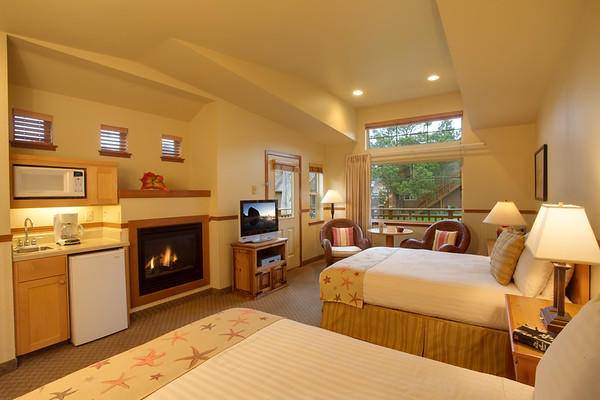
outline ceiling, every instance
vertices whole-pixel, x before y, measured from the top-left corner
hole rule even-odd
[[[523,124],[535,122],[547,87],[554,75],[560,59],[566,52],[585,0],[513,0],[491,1],[459,0],[437,0],[440,13],[465,107],[468,111],[471,124],[474,129]]]
[[[87,0],[84,7],[81,2],[69,1],[20,0],[16,1],[0,0],[4,3],[0,17],[0,30],[79,48],[142,62],[170,39],[177,39],[295,76],[321,88],[355,107],[361,107],[457,91],[452,64],[434,0],[385,0],[355,1],[349,6],[348,0],[277,0],[255,1],[221,0],[122,1],[118,0]],[[350,94],[354,88],[362,88],[366,95],[356,99]],[[427,82],[426,76],[434,72],[442,76],[438,82]]]

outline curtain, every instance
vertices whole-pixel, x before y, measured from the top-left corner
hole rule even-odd
[[[347,217],[356,223],[366,232],[370,225],[371,201],[371,158],[369,154],[357,154],[347,156],[346,161],[346,211]]]

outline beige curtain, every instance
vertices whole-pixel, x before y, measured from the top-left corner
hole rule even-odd
[[[346,209],[347,217],[359,225],[366,232],[370,225],[371,193],[370,185],[371,175],[371,158],[369,154],[357,154],[347,156],[346,161]]]

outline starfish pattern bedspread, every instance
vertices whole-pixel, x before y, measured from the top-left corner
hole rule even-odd
[[[392,248],[372,248],[337,262],[322,271],[319,278],[320,286],[320,300],[328,302],[341,302],[359,308],[363,308],[364,279],[365,273],[371,268],[386,259],[396,251]]]
[[[98,399],[142,399],[211,358],[260,330],[282,318],[252,309],[234,308],[196,321],[132,349],[96,363],[41,387],[19,398],[24,400],[35,399],[61,400]]]

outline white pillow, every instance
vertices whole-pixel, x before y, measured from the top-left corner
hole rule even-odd
[[[517,263],[513,277],[515,284],[524,296],[531,297],[537,297],[544,289],[548,282],[549,277],[552,275],[553,269],[553,264],[549,261],[535,259],[531,251],[528,247],[525,247]]]
[[[548,298],[552,299],[554,295],[554,268],[548,279],[546,286],[541,294],[541,297]],[[574,274],[574,266],[571,264],[571,268],[566,271],[565,278],[565,288],[568,286]]]
[[[600,381],[599,377],[600,363],[600,340],[599,336],[600,328],[600,295],[588,302],[576,316],[570,321],[548,349],[542,358],[536,370],[536,374],[534,400],[597,400],[600,396]]]

